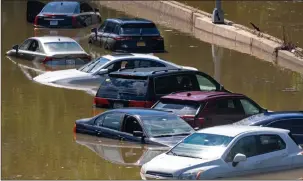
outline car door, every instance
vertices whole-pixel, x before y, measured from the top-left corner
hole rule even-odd
[[[97,33],[96,38],[93,38],[97,40],[95,41],[97,45],[103,46],[103,40],[102,42],[103,38],[102,40],[103,34],[106,32],[104,32],[107,25],[107,22],[109,21],[106,21],[100,25],[97,31]]]
[[[34,0],[31,0],[27,1],[27,13],[26,11],[27,16],[27,20],[29,23],[33,23],[36,16],[37,15],[39,14],[44,7],[45,5],[45,3],[38,1]]]
[[[108,20],[108,24],[107,22],[104,32],[104,34],[102,36],[102,42],[104,46],[104,47],[109,46],[109,48],[112,47],[112,46],[114,42],[114,40],[112,36],[114,35],[114,30],[117,24],[115,22],[109,21]]]
[[[40,61],[44,60],[45,56],[46,58],[46,53],[45,55],[43,48],[41,44],[38,40],[33,39],[31,43],[25,52],[25,55],[24,55],[26,59],[34,61]]]
[[[289,119],[285,119],[277,120],[266,125],[266,126],[270,127],[279,128],[290,130],[291,133],[294,138],[298,144],[303,144],[303,119],[299,118],[293,118]]]
[[[95,13],[93,9],[89,4],[85,2],[81,2],[80,5],[80,12],[79,17],[80,15],[81,22],[85,27],[94,24],[93,21],[93,16]]]
[[[102,122],[102,126],[97,126],[96,129],[97,127],[96,131],[98,135],[106,138],[117,139],[119,140],[124,138],[121,135],[121,124],[123,119],[125,115],[124,113],[117,112],[113,112],[111,113],[107,113],[104,118]]]
[[[223,159],[225,162],[221,170],[218,174],[218,178],[234,177],[249,174],[259,173],[261,168],[257,168],[256,165],[263,159],[258,155],[257,142],[257,137],[254,135],[247,135],[245,136],[239,137],[235,143],[231,146],[231,149],[227,150],[227,153],[223,155]],[[244,154],[248,160],[240,162],[236,165],[233,165],[233,160],[237,153],[239,153]]]
[[[18,47],[18,51],[14,50],[11,51],[13,52],[9,55],[11,55],[15,56],[19,58],[26,59],[27,55],[29,52],[27,50],[30,45],[31,45],[32,41],[32,39],[28,39],[26,40]]]
[[[133,136],[133,132],[135,131],[139,131],[143,132],[142,126],[141,125],[139,121],[136,117],[127,115],[124,119],[123,121],[122,128],[122,133],[124,140],[128,141],[141,142],[141,137],[137,137]]]
[[[230,124],[239,120],[244,115],[244,111],[243,111],[241,106],[237,100],[232,97],[223,97],[225,98],[220,98],[212,100],[210,100],[204,109],[209,111],[208,112],[206,116],[205,114],[205,127],[220,125]]]

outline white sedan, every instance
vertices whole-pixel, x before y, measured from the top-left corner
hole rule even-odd
[[[196,132],[187,137],[167,152],[156,157],[149,162],[143,165],[140,172],[142,179],[214,179],[235,177],[252,174],[291,169],[303,167],[303,149],[293,141],[288,130],[274,128],[251,126],[244,126],[224,125],[203,129]]]
[[[102,56],[92,61],[80,68],[76,69],[71,69],[63,70],[48,72],[42,74],[34,78],[33,80],[39,83],[46,85],[70,89],[83,90],[90,90],[99,88],[100,84],[105,77],[103,76],[109,73],[120,69],[127,68],[154,67],[165,67],[169,69],[184,69],[197,70],[196,68],[178,65],[171,62],[160,59],[159,57],[148,54],[121,53],[115,54]]]

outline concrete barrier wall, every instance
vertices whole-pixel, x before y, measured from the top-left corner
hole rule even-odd
[[[262,33],[258,35],[252,30],[241,25],[235,24],[227,20],[227,24],[233,24],[231,25],[223,25],[213,24],[211,18],[211,14],[196,9],[175,1],[93,1],[98,5],[124,12],[132,16],[146,18],[164,26],[178,30],[185,33],[189,33],[201,40],[208,43],[217,45],[225,48],[252,55],[260,59],[272,62],[301,73],[303,72],[303,58],[297,56],[293,53],[286,51],[279,51],[277,58],[274,52],[275,48],[279,46],[282,41],[269,35]]]

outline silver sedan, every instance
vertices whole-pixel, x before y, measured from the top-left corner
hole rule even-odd
[[[91,61],[91,56],[87,53],[85,51],[76,41],[72,39],[67,37],[57,36],[44,36],[40,37],[32,37],[27,39],[20,45],[14,45],[11,50],[6,53],[8,56],[14,56],[20,58],[47,64],[50,65],[67,65],[84,64]]]

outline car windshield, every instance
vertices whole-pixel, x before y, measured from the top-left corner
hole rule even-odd
[[[45,6],[41,12],[44,13],[77,13],[78,5],[78,3],[76,2],[50,2]]]
[[[157,28],[154,24],[150,23],[151,24],[127,24],[123,25],[120,29],[120,34],[125,35],[158,35],[160,34]]]
[[[47,42],[49,43],[44,43],[45,48],[50,52],[75,52],[79,51],[83,52],[83,50],[80,46],[80,45],[74,42]]]
[[[80,71],[88,73],[93,73],[97,71],[98,70],[103,67],[103,65],[110,61],[111,60],[101,57],[99,58],[98,58],[86,64],[78,69]]]
[[[200,104],[199,103],[183,101],[173,101],[161,100],[160,102],[156,104],[154,108],[156,109],[167,110],[171,111],[178,115],[196,115],[197,112],[200,106]]]
[[[177,116],[173,114],[168,114],[170,115],[153,116],[155,115],[151,116],[141,117],[144,127],[150,137],[162,137],[178,135],[189,135],[189,134],[194,132],[194,129],[182,119]]]
[[[204,159],[212,159],[220,157],[224,152],[229,143],[235,138],[233,137],[225,136],[221,135],[204,133],[193,133],[193,134],[189,136],[168,152],[168,154],[172,154],[172,155],[188,157]]]
[[[148,83],[147,78],[143,78],[125,77],[108,77],[102,82],[97,94],[98,97],[114,99],[131,100],[138,100],[145,101],[146,99],[147,91],[147,87]]]

